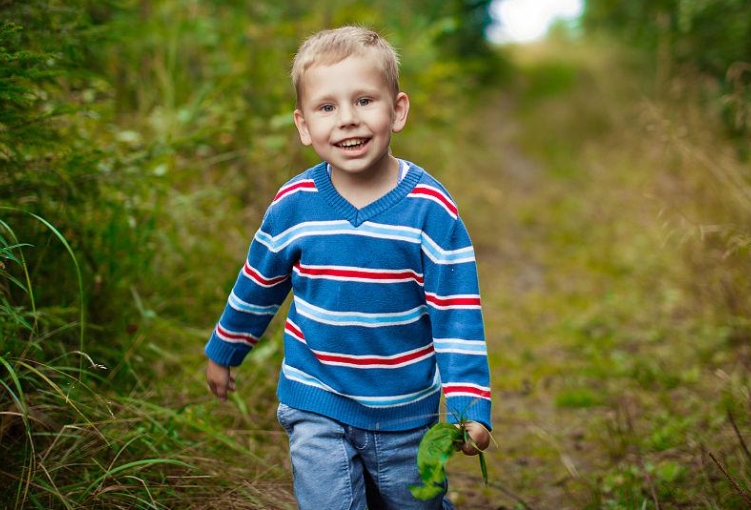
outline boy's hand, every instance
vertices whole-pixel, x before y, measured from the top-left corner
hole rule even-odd
[[[209,388],[211,392],[223,401],[227,401],[228,392],[236,390],[235,381],[235,375],[231,373],[229,367],[220,365],[211,360],[209,360],[207,365],[206,376]]]
[[[472,456],[484,451],[489,446],[491,437],[489,432],[480,422],[469,421],[464,424],[464,427],[471,441],[465,441],[460,450],[466,455]]]

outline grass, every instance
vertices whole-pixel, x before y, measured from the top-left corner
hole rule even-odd
[[[744,508],[750,490],[748,460],[739,445],[750,436],[747,318],[751,309],[746,274],[748,252],[737,248],[748,231],[748,168],[724,136],[721,122],[697,98],[698,91],[680,86],[692,76],[677,76],[670,86],[654,87],[641,63],[625,52],[555,44],[524,48],[516,54],[518,87],[508,93],[481,97],[482,114],[458,118],[455,130],[461,134],[439,155],[448,171],[442,177],[457,200],[477,248],[494,379],[497,450],[488,455],[490,479],[503,481],[486,489],[479,488],[469,463],[452,468],[451,479],[460,508],[497,508],[500,500],[509,508]],[[728,409],[736,413],[737,428],[728,421]]]
[[[228,502],[236,499],[255,508],[285,508],[284,497],[265,494],[264,485],[284,477],[287,473],[278,466],[280,461],[259,450],[270,434],[265,431],[237,433],[223,428],[233,421],[213,415],[217,405],[207,403],[208,398],[180,397],[167,388],[158,396],[144,389],[132,395],[114,393],[107,369],[80,349],[58,357],[43,344],[55,341],[55,334],[44,333],[34,320],[27,318],[23,308],[11,306],[3,307],[3,352],[0,356],[0,435],[5,463],[0,472],[3,504],[10,508],[94,508],[104,505],[110,508],[171,508],[201,505],[205,508],[226,508]],[[31,247],[22,243],[4,241],[0,251],[4,280],[33,296],[32,280],[24,262]],[[37,217],[68,248],[68,244],[60,232],[46,220]],[[4,234],[15,241],[16,235],[8,221],[3,221]],[[235,495],[219,498],[214,492],[219,486],[227,486],[226,491]],[[24,278],[15,278],[13,265],[20,266]],[[234,479],[226,480],[226,474],[242,470]],[[227,455],[236,465],[216,460]],[[246,420],[256,422],[256,416],[246,411]],[[204,389],[192,379],[188,387]],[[31,307],[35,318],[44,312]],[[164,405],[156,403],[161,397],[170,400]],[[213,489],[207,496],[207,479]],[[258,469],[246,469],[248,461]],[[176,406],[178,397],[185,402]]]
[[[533,508],[743,508],[749,492],[747,461],[737,445],[751,430],[746,400],[750,373],[744,359],[750,341],[745,323],[750,307],[741,278],[748,256],[735,251],[733,238],[743,239],[748,226],[747,167],[732,156],[733,146],[722,141],[721,126],[692,99],[658,96],[634,76],[618,72],[624,55],[578,48],[538,46],[518,53],[520,94],[502,102],[478,123],[499,153],[481,148],[469,165],[473,179],[457,178],[459,203],[471,204],[470,231],[475,233],[495,370],[498,453],[489,456],[490,470]],[[492,508],[493,493],[470,502],[467,508]],[[714,451],[734,468],[722,474],[710,457]],[[738,410],[741,424],[735,430],[727,421],[727,407]],[[721,162],[709,169],[709,154],[716,154]],[[677,126],[684,126],[682,137],[675,138]]]
[[[427,70],[406,75],[405,86],[417,89],[409,126],[395,141],[395,153],[427,168],[446,184],[458,202],[477,249],[494,379],[496,447],[486,453],[490,484],[484,487],[474,459],[453,458],[449,466],[452,496],[462,509],[532,508],[589,509],[745,508],[751,493],[750,415],[748,408],[751,325],[747,271],[750,248],[751,191],[747,168],[689,77],[655,85],[647,64],[621,50],[558,44],[521,48],[515,54],[515,82],[466,101],[444,101],[432,111],[432,98],[461,96],[460,81],[435,90],[428,86],[458,72],[457,63],[441,67],[430,52],[419,52]],[[106,66],[113,76],[126,72],[126,82],[100,83],[80,93],[88,109],[78,127],[103,149],[103,160],[74,174],[54,202],[61,217],[3,212],[0,261],[2,347],[0,354],[0,456],[0,500],[15,508],[293,508],[284,431],[276,424],[274,388],[282,355],[279,322],[238,373],[240,391],[226,405],[213,401],[205,387],[201,348],[220,310],[266,201],[276,187],[312,157],[298,149],[293,129],[279,111],[285,77],[263,66],[261,81],[247,89],[245,78],[269,41],[249,51],[239,39],[219,37],[220,25],[195,28],[207,17],[197,2],[191,12],[167,1],[145,24],[154,38],[167,23],[162,50],[143,56],[151,38],[118,48]],[[258,42],[303,29],[291,22],[267,27],[233,18],[231,27]],[[201,87],[191,87],[192,74],[224,68],[225,77],[198,76]],[[288,42],[267,48],[282,61]],[[34,205],[33,193],[18,201]],[[232,100],[251,94],[248,104]]]

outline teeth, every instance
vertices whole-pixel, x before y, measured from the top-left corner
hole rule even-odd
[[[357,147],[365,143],[366,142],[362,139],[350,139],[352,140],[347,140],[340,143],[339,146],[344,148],[348,148]]]

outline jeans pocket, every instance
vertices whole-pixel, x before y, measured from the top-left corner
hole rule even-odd
[[[294,409],[283,403],[279,403],[277,411],[277,419],[281,426],[284,428],[288,435],[290,434],[292,429],[291,422],[291,414],[294,413]]]

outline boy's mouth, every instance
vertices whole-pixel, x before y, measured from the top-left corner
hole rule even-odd
[[[363,146],[368,143],[369,139],[367,138],[353,138],[344,140],[335,144],[338,147],[344,149],[357,149]]]

